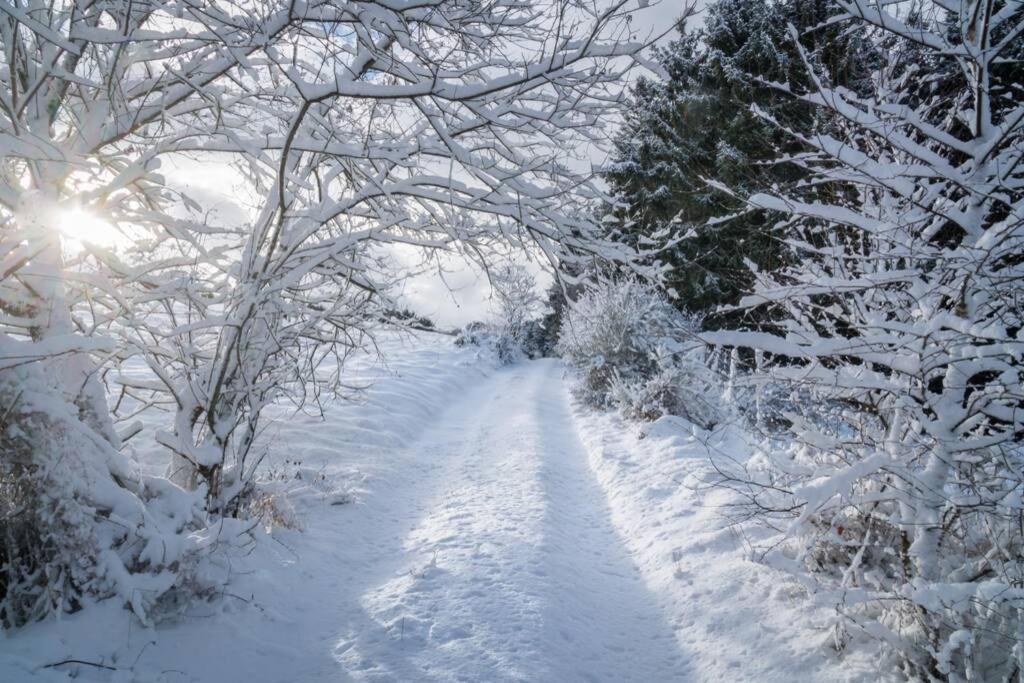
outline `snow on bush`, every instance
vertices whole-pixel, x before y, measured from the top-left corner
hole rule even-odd
[[[699,347],[685,354],[658,356],[656,368],[651,376],[625,380],[620,374],[616,373],[609,388],[609,401],[618,407],[623,416],[631,419],[653,421],[667,415],[681,416],[704,428],[711,428],[722,419],[722,406],[718,398],[717,383],[702,362],[703,348]],[[694,389],[705,388],[706,392]]]
[[[497,358],[501,334],[494,326],[480,321],[474,321],[464,326],[458,333],[454,341],[456,347],[479,347],[482,353],[491,354]]]
[[[704,361],[704,345],[694,341],[696,322],[683,316],[654,287],[633,279],[600,282],[584,294],[569,310],[563,321],[557,348],[558,353],[579,370],[582,377],[576,393],[585,403],[597,407],[617,407],[628,417],[650,420],[666,415],[679,415],[705,428],[713,426],[721,417],[719,381]]]
[[[0,401],[4,418],[0,428],[0,595],[0,624],[7,629],[54,613],[78,611],[88,599],[117,597],[146,624],[184,596],[203,590],[194,572],[199,543],[191,533],[202,528],[200,499],[163,480],[141,476],[128,459],[80,418],[80,411],[37,365],[0,371]]]

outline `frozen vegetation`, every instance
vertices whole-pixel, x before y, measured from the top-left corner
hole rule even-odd
[[[196,682],[387,681],[876,681],[1024,682],[1024,4],[1019,0],[709,0],[697,8],[630,0],[0,0],[0,681]],[[491,318],[451,330],[442,311],[410,310],[410,292],[428,280],[447,293],[451,270],[477,273],[494,306]]]

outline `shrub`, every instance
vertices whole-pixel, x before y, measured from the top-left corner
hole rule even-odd
[[[619,408],[627,418],[655,420],[664,415],[678,415],[708,429],[720,419],[721,410],[717,378],[704,362],[703,345],[693,339],[699,322],[681,314],[652,286],[633,280],[600,283],[585,294],[567,313],[561,329],[556,351],[581,373],[581,381],[575,393],[590,406]]]
[[[533,357],[527,348],[532,327],[532,318],[541,303],[536,291],[536,279],[520,264],[510,264],[494,270],[491,275],[492,290],[497,304],[498,323],[496,347],[501,363],[510,364],[527,357]]]
[[[199,499],[165,480],[142,477],[126,457],[80,419],[77,407],[67,401],[38,366],[27,366],[0,372],[0,627],[10,628],[57,613],[78,611],[87,599],[120,598],[143,622],[150,622],[184,594],[195,591],[194,569],[198,546],[189,533],[199,527]]]
[[[618,407],[623,416],[632,419],[651,421],[667,415],[679,416],[705,429],[712,429],[722,419],[722,407],[717,390],[718,381],[703,362],[701,350],[695,348],[689,353],[669,355],[659,360],[657,370],[650,376],[629,381],[616,374],[611,383],[609,394],[610,403]]]

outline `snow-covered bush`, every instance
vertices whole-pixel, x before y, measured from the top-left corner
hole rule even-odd
[[[201,500],[163,480],[140,476],[128,458],[80,419],[80,411],[38,366],[31,365],[0,371],[0,455],[0,627],[9,628],[56,613],[77,611],[88,600],[117,597],[144,622],[152,621],[185,597],[204,590],[194,573],[199,545],[190,533],[202,529]]]
[[[557,352],[581,373],[577,394],[587,404],[598,407],[617,407],[630,418],[653,419],[668,414],[683,416],[704,427],[710,427],[720,419],[720,384],[704,361],[703,344],[693,341],[697,324],[679,312],[652,286],[633,279],[601,282],[590,289],[570,308],[564,318],[557,347]]]
[[[866,0],[838,0],[837,22],[849,22],[877,37],[879,69],[873,96],[862,96],[815,77],[811,90],[792,93],[844,122],[825,134],[797,137],[813,151],[787,159],[807,169],[812,180],[782,194],[747,197],[752,206],[782,213],[795,262],[778,274],[756,273],[759,288],[743,305],[773,307],[780,331],[708,333],[709,341],[758,349],[778,357],[767,378],[799,388],[817,410],[811,415],[788,414],[790,445],[767,443],[754,471],[742,472],[728,482],[749,494],[754,514],[790,529],[791,542],[767,557],[813,585],[816,599],[841,613],[840,632],[853,630],[882,639],[901,658],[906,674],[915,680],[1017,681],[1024,671],[1024,231],[1024,94],[1020,88],[1024,25],[1019,2],[942,1],[919,3],[908,17],[899,3],[886,6]],[[819,188],[831,185],[844,191],[823,198]],[[804,55],[813,74],[815,56]]]
[[[667,352],[659,355],[656,369],[651,375],[626,379],[617,373],[613,377],[609,390],[609,402],[617,407],[626,418],[649,421],[668,415],[680,416],[703,428],[712,428],[722,420],[724,407],[721,400],[719,379],[712,374],[703,361],[703,346],[698,346],[687,352],[672,354]]]
[[[616,377],[626,381],[652,376],[657,370],[657,350],[673,337],[680,319],[677,313],[654,288],[634,280],[625,280],[621,282],[604,281],[594,286],[572,305],[562,324],[557,347],[558,353],[582,372],[582,384],[579,389],[579,396],[591,405],[602,406],[608,403],[611,386]]]
[[[492,326],[480,321],[474,321],[465,325],[457,334],[454,341],[455,345],[460,347],[473,346],[485,347],[495,345],[495,339],[497,335],[497,331]]]
[[[501,362],[499,355],[499,347],[501,340],[501,331],[491,324],[475,321],[466,325],[455,337],[454,344],[459,347],[476,347],[477,351],[477,357],[489,363],[497,361]]]

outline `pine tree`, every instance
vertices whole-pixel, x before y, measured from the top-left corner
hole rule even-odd
[[[793,164],[773,163],[780,154],[796,154],[804,149],[763,117],[767,115],[791,128],[810,132],[830,124],[814,108],[785,96],[763,81],[804,84],[807,72],[785,32],[788,22],[803,30],[802,43],[837,84],[855,87],[864,79],[868,69],[859,61],[865,50],[838,29],[817,26],[832,13],[830,0],[793,0],[780,4],[765,0],[720,0],[710,5],[704,29],[683,36],[656,55],[669,78],[663,81],[641,80],[632,91],[635,105],[617,138],[613,169],[606,175],[616,199],[611,219],[616,231],[628,241],[639,241],[674,223],[689,236],[664,257],[674,267],[667,284],[678,293],[677,305],[688,312],[710,314],[720,305],[736,303],[753,285],[745,262],[748,258],[764,271],[784,265],[787,256],[775,229],[776,217],[765,211],[742,211],[742,204],[714,188],[709,179],[749,193],[789,185],[804,176]],[[732,327],[736,317],[718,312],[705,322],[709,327]],[[708,225],[710,219],[732,214],[731,219]]]

